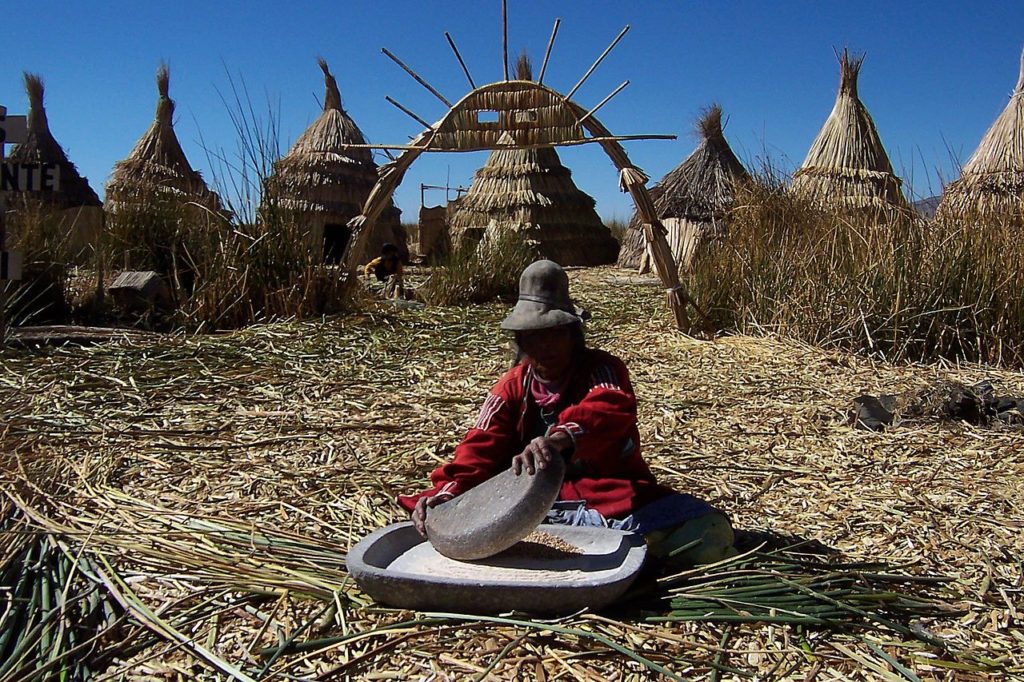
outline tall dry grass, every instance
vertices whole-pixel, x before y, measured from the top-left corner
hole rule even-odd
[[[688,279],[688,287],[721,328],[747,333],[777,333],[823,346],[842,347],[892,361],[930,361],[938,358],[1024,367],[1024,232],[1012,224],[966,216],[951,220],[927,221],[898,213],[872,220],[826,213],[786,193],[781,183],[769,177],[739,190],[727,234],[705,245]]]
[[[6,219],[6,249],[22,255],[22,278],[18,281],[1,281],[0,286],[5,287],[6,295],[3,300],[5,318],[13,326],[66,322],[71,314],[68,287],[69,278],[75,264],[89,259],[89,255],[80,253],[73,241],[74,225],[68,215],[26,194],[12,201]]]

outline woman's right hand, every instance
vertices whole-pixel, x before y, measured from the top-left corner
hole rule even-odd
[[[416,504],[411,513],[411,519],[416,529],[422,537],[426,538],[425,523],[427,508],[432,507],[452,499],[452,495],[440,494],[429,497],[422,497],[418,499]]]

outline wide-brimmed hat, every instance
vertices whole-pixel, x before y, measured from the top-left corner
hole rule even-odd
[[[512,311],[501,324],[502,329],[512,331],[525,331],[556,327],[574,323],[580,323],[581,319],[569,296],[568,278],[563,268],[555,262],[548,260],[539,260],[525,268],[520,278],[518,302]]]

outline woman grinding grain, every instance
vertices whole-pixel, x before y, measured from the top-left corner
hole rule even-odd
[[[501,377],[488,394],[476,422],[456,448],[453,460],[430,473],[432,488],[418,494],[399,497],[399,503],[410,512],[415,527],[423,534],[427,509],[464,492],[509,467],[518,475],[532,475],[557,456],[566,459],[566,474],[557,500],[544,522],[607,527],[645,534],[651,556],[671,559],[672,565],[714,562],[732,554],[733,532],[727,517],[703,501],[659,484],[641,455],[636,400],[625,363],[607,352],[587,347],[581,318],[569,298],[568,277],[563,269],[553,261],[540,260],[527,267],[520,278],[518,303],[500,327],[514,334],[518,353],[515,365]]]

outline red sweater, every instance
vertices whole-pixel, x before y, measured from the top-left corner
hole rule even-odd
[[[571,432],[577,447],[568,462],[567,474],[559,495],[560,500],[583,500],[607,518],[623,518],[643,506],[671,493],[671,489],[659,485],[640,453],[636,400],[625,365],[617,358],[603,351],[588,349],[565,390],[568,406],[559,413],[556,427]],[[433,488],[417,494],[398,496],[399,504],[411,511],[419,498],[443,493],[460,494],[512,465],[512,458],[523,450],[531,436],[530,422],[538,409],[529,395],[529,366],[522,362],[507,372],[490,391],[476,422],[456,449],[453,461],[433,471],[430,476]]]

